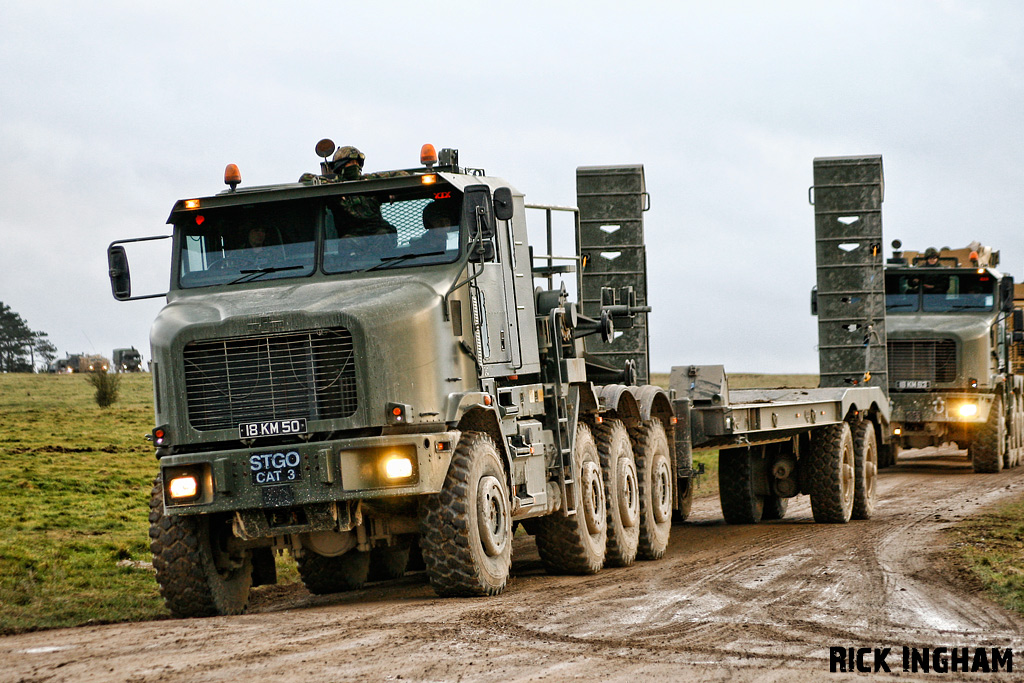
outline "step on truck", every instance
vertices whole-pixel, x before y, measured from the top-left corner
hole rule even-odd
[[[1024,376],[1018,362],[1024,342],[1024,321],[1012,276],[999,270],[999,252],[974,241],[963,249],[929,248],[922,251],[903,250],[900,240],[892,241],[894,251],[885,268],[886,313],[889,333],[887,346],[890,391],[897,448],[919,448],[953,442],[968,452],[974,471],[988,473],[1019,465],[1024,451]]]
[[[291,552],[306,588],[317,594],[356,589],[368,581],[401,576],[410,566],[425,569],[436,592],[446,596],[494,595],[504,590],[510,574],[513,532],[519,525],[534,536],[542,564],[553,573],[588,574],[664,554],[678,497],[677,479],[691,476],[675,459],[675,419],[667,392],[647,384],[646,283],[642,220],[647,201],[641,166],[580,168],[577,173],[579,208],[531,207],[547,214],[549,254],[534,256],[527,238],[525,197],[504,180],[459,165],[457,150],[423,147],[420,167],[353,177],[334,163],[335,143],[325,139],[316,146],[321,170],[294,183],[246,188],[234,164],[225,170],[226,191],[177,201],[169,216],[173,235],[117,241],[107,249],[112,291],[117,300],[167,296],[150,332],[156,425],[150,436],[160,463],[150,504],[150,536],[156,577],[169,610],[180,617],[243,612],[252,586],[275,582],[275,552]],[[171,287],[166,294],[132,295],[126,243],[170,237],[172,245]],[[561,263],[550,253],[551,215],[568,209],[576,229],[576,253]],[[579,305],[552,278],[575,271]],[[589,356],[585,341],[608,351]],[[343,148],[342,162],[358,154]]]
[[[673,366],[670,381],[678,421],[676,452],[681,466],[691,468],[693,451],[717,449],[720,501],[724,520],[737,525],[784,518],[791,497],[808,494],[816,523],[840,523],[871,517],[875,504],[877,468],[892,448],[889,402],[885,377],[885,319],[881,240],[882,169],[880,157],[815,158],[812,202],[814,206],[817,280],[812,307],[818,316],[820,387],[812,389],[730,389],[723,366]],[[682,501],[693,486],[681,480]]]

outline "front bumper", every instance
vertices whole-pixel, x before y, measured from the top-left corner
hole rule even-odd
[[[892,408],[891,420],[894,425],[902,426],[932,423],[951,423],[955,425],[963,425],[984,424],[987,420],[995,395],[988,393],[957,393],[917,392],[904,394],[891,393]]]
[[[164,513],[172,515],[202,514],[308,506],[328,503],[437,493],[442,487],[459,431],[392,435],[165,456],[159,461],[164,484]],[[171,481],[183,477],[194,477],[197,485],[195,494],[174,499],[168,489]],[[387,462],[396,458],[409,460],[411,471],[406,477],[402,468],[389,470]]]

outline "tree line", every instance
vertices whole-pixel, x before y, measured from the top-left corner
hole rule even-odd
[[[0,300],[0,372],[34,372],[37,360],[48,364],[57,357],[57,348],[49,341],[47,333],[31,330],[21,316]]]

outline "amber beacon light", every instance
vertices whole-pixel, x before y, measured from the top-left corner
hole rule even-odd
[[[422,165],[429,168],[436,164],[438,160],[436,149],[432,144],[426,143],[421,147],[420,160]]]
[[[228,164],[225,169],[224,174],[224,180],[225,184],[229,185],[231,190],[234,190],[241,181],[240,170],[236,164]]]

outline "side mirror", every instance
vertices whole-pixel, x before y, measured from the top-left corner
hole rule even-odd
[[[514,209],[511,190],[508,186],[495,189],[493,198],[495,215],[498,220],[506,221],[511,219],[514,214]]]
[[[495,235],[494,214],[491,199],[491,194],[488,186],[480,184],[466,187],[464,191],[465,200],[464,211],[464,223],[469,226],[471,236],[475,238],[479,231],[481,238],[488,239]]]
[[[131,299],[131,281],[128,260],[124,247],[119,245],[111,245],[108,249],[108,264],[112,293],[115,299],[122,301]]]
[[[1014,282],[1012,276],[1008,275],[1004,275],[1000,281],[1000,294],[1002,310],[1007,312],[1013,310],[1014,306]]]
[[[1012,331],[1016,333],[1024,333],[1024,309],[1018,308],[1014,308],[1012,312]]]
[[[818,294],[816,286],[811,289],[811,316],[818,316]]]

